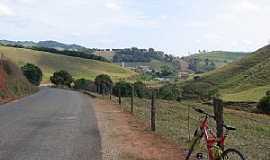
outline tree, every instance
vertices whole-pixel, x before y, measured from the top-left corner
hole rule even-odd
[[[168,65],[164,65],[160,67],[161,69],[161,76],[169,76],[173,74],[174,72]]]
[[[116,96],[120,95],[119,94],[119,90],[120,92],[121,97],[126,97],[131,96],[132,92],[130,91],[132,91],[132,87],[130,83],[125,81],[119,81],[121,82],[117,82],[113,88],[113,94]]]
[[[39,85],[42,80],[42,72],[40,68],[33,64],[27,63],[27,64],[21,67],[21,69],[24,75],[28,80],[28,81],[34,85],[39,86]]]
[[[209,64],[209,59],[207,58],[203,61],[205,61],[205,65],[208,66]]]
[[[62,71],[55,72],[54,71],[53,76],[50,77],[51,82],[56,85],[64,85],[70,87],[71,87],[71,83],[73,82],[73,78],[72,77],[67,71],[61,70]]]
[[[139,98],[143,98],[145,94],[144,92],[145,92],[146,87],[144,83],[140,81],[138,81],[134,83],[134,89],[135,95],[139,97]]]
[[[105,74],[100,74],[102,75],[98,75],[95,79],[95,83],[97,87],[97,91],[99,94],[104,93],[104,91],[106,92],[111,88],[113,83],[110,76]]]
[[[77,89],[82,89],[86,90],[89,86],[91,82],[90,80],[87,80],[83,78],[79,79],[78,79],[74,81],[74,88]]]
[[[267,95],[262,98],[257,106],[257,109],[262,112],[266,113],[270,113],[270,92],[268,91],[267,90],[266,94]]]

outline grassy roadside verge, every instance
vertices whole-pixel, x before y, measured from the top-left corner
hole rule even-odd
[[[249,159],[256,159],[265,160],[269,157],[270,143],[270,117],[266,115],[255,114],[242,111],[238,111],[229,109],[225,109],[224,114],[224,119],[226,124],[231,125],[237,128],[238,131],[230,132],[229,136],[226,142],[226,148],[235,148],[239,150]],[[158,100],[157,105],[157,133],[187,148],[189,144],[188,119],[188,114],[189,106],[194,106],[199,107],[213,114],[212,107],[205,105],[200,104],[190,101],[177,102],[171,101]],[[140,99],[135,98],[134,108],[134,114],[139,120],[149,124],[150,100]],[[192,137],[194,131],[197,125],[200,118],[199,114],[190,109],[189,113],[190,117],[190,133]],[[130,109],[130,98],[122,98],[122,108],[127,111]],[[212,120],[209,125],[214,126],[214,122]],[[117,100],[114,96],[114,101],[118,101]]]

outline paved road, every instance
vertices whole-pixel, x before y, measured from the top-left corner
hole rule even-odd
[[[101,159],[100,149],[101,151],[100,137],[96,122],[95,114],[92,107],[91,100],[88,96],[76,92],[64,90],[44,88],[41,91],[29,97],[27,97],[18,101],[3,105],[0,106],[0,160],[97,160]]]

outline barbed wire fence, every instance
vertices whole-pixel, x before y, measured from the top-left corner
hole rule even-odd
[[[189,103],[158,99],[159,95],[158,90],[150,88],[151,92],[150,96],[140,98],[134,93],[134,89],[131,88],[133,94],[122,96],[121,94],[113,95],[111,91],[107,96],[107,100],[108,98],[112,104],[116,104],[120,106],[122,111],[129,112],[142,122],[144,123],[147,129],[158,133],[170,139],[179,144],[183,144],[184,148],[188,148],[188,143],[192,140],[194,132],[198,126],[202,116],[196,112],[191,108],[195,107],[203,107],[198,104]],[[229,124],[235,122],[234,118],[230,119],[226,119],[229,116],[240,118],[251,121],[253,125],[269,125],[270,123],[265,121],[261,121],[253,118],[252,116],[248,117],[243,115],[241,115],[241,111],[235,111],[223,111],[223,102],[219,99],[214,99],[214,105],[203,108],[208,112],[214,115],[220,117],[215,120],[213,119],[209,119],[209,126],[220,136],[223,132],[223,128],[219,125],[224,122],[223,116],[225,116],[225,120],[229,120]],[[231,136],[233,140],[237,141],[238,137],[243,135],[236,135],[236,137]],[[243,146],[247,148],[243,150],[245,151],[249,150],[249,146]],[[246,128],[240,128],[241,132]],[[203,144],[198,148],[204,148]],[[232,146],[237,147],[237,143]],[[128,93],[127,91],[123,91],[124,93]]]

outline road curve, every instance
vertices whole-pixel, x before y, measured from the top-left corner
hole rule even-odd
[[[93,110],[91,100],[88,96],[72,91],[58,89],[44,88],[37,93],[31,96],[21,99],[21,100],[0,106],[0,160],[101,160],[101,142],[96,120],[95,114]]]

